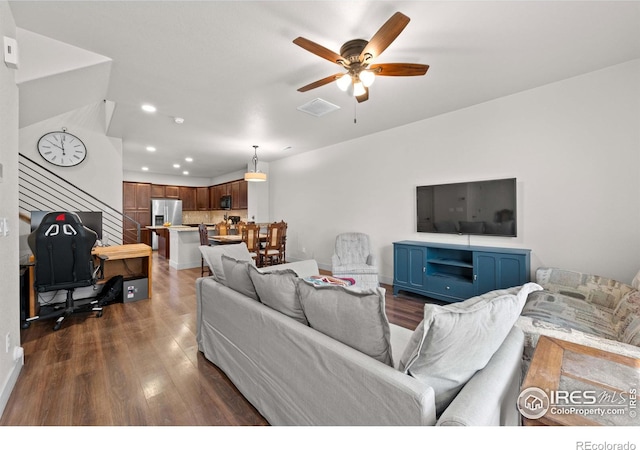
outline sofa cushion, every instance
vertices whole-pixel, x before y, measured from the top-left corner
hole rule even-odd
[[[226,285],[226,279],[221,259],[222,255],[227,255],[240,261],[253,261],[245,243],[242,242],[238,244],[203,246],[199,247],[201,253],[213,273],[215,279],[224,285]]]
[[[257,301],[258,297],[256,290],[249,274],[249,266],[253,266],[253,263],[249,261],[240,261],[223,254],[221,259],[226,281],[226,285],[230,288]]]
[[[560,326],[610,339],[618,340],[618,330],[614,323],[613,310],[572,296],[543,290],[531,294],[522,311],[522,315]]]
[[[410,343],[406,348],[400,362],[399,369],[431,386],[435,391],[436,411],[438,416],[444,411],[451,401],[474,374],[485,366],[502,343],[518,318],[529,293],[541,289],[538,284],[528,283],[518,289],[496,290],[459,303],[444,305],[426,304],[424,308],[424,318],[413,333]]]
[[[332,275],[353,274],[377,274],[378,272],[377,267],[369,265],[365,263],[353,263],[351,264],[339,265],[333,266],[332,271]]]
[[[297,283],[298,295],[305,315],[311,327],[336,340],[388,365],[393,366],[393,360],[391,350],[389,323],[385,311],[385,298],[383,289],[355,290],[341,286],[327,285],[317,286],[300,278]]]
[[[299,301],[296,288],[296,281],[298,277],[295,271],[290,269],[272,271],[263,273],[253,266],[249,266],[249,276],[254,286],[259,300],[264,304],[275,310],[280,312],[308,326],[308,323]]]
[[[578,299],[613,310],[624,296],[634,288],[631,286],[612,279],[590,274],[556,268],[541,267],[536,270],[536,282],[539,284],[547,291],[560,294]]]

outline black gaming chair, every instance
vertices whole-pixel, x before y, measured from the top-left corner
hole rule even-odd
[[[73,293],[75,288],[95,285],[99,273],[103,274],[103,263],[105,258],[101,258],[99,267],[95,270],[93,257],[91,251],[97,239],[96,233],[82,224],[79,218],[75,213],[65,212],[51,212],[44,217],[37,229],[28,236],[28,243],[35,258],[35,270],[34,289],[38,292],[46,292],[58,290],[67,290],[65,305],[41,306],[41,315],[27,319],[27,323],[34,320],[44,320],[58,317],[53,329],[58,331],[64,319],[74,313],[96,311],[97,317],[101,317],[103,313],[101,304],[95,298],[74,300]]]

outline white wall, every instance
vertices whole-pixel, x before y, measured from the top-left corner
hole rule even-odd
[[[0,144],[0,163],[2,167],[2,179],[0,183],[0,217],[8,219],[10,234],[0,239],[0,288],[2,292],[0,300],[0,416],[4,410],[23,364],[19,346],[20,341],[19,282],[18,264],[19,260],[18,241],[18,91],[15,81],[15,70],[9,68],[2,62],[0,66]],[[0,36],[16,37],[15,23],[7,2],[0,0]],[[5,350],[6,335],[10,336],[9,352]],[[18,353],[15,359],[14,352]]]
[[[270,163],[270,215],[288,221],[287,255],[292,259],[315,258],[323,268],[329,268],[336,233],[359,230],[369,234],[380,263],[381,281],[391,283],[393,276],[392,242],[406,239],[494,246],[528,248],[532,250],[531,271],[542,265],[557,266],[612,277],[629,283],[640,267],[640,59],[355,140]],[[416,186],[420,185],[516,177],[518,192],[518,238],[424,234],[416,232]]]
[[[122,211],[122,195],[123,167],[122,140],[106,136],[105,122],[106,106],[102,101],[75,110],[25,127],[20,130],[20,152],[43,166],[119,211]],[[41,136],[51,131],[61,130],[63,127],[83,141],[87,148],[87,158],[80,164],[73,167],[59,167],[46,163],[37,150],[37,143]]]

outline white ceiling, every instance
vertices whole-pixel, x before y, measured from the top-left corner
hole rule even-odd
[[[18,28],[41,35],[23,32],[19,41],[21,64],[21,126],[103,99],[116,105],[107,135],[122,138],[125,169],[137,172],[144,164],[155,174],[180,174],[171,164],[179,161],[193,176],[209,178],[245,169],[253,154],[252,144],[259,145],[258,156],[261,161],[272,161],[420,120],[640,57],[640,2],[511,1],[481,2],[443,1],[197,1],[193,2],[93,1],[9,1]],[[356,38],[369,39],[396,10],[412,18],[400,36],[386,49],[377,62],[411,62],[431,65],[424,77],[379,77],[371,88],[369,101],[359,104],[331,84],[301,94],[295,89],[339,71],[339,67],[294,45],[291,41],[300,35],[336,52],[345,41]],[[340,106],[338,111],[316,118],[296,108],[318,97]],[[151,116],[140,109],[142,103],[153,103],[159,110]],[[185,118],[183,126],[172,123],[175,115]],[[158,149],[152,156],[144,148],[150,144]],[[77,49],[42,38],[44,36],[72,45]],[[187,155],[195,159],[191,164],[183,162]]]

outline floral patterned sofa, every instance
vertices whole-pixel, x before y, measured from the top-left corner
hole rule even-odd
[[[532,292],[529,296],[517,324],[525,333],[525,344],[524,357],[525,363],[530,360],[540,335],[544,335],[640,359],[640,271],[630,285],[611,279],[589,274],[555,268],[542,267],[536,270],[536,283],[543,287],[542,291]]]

